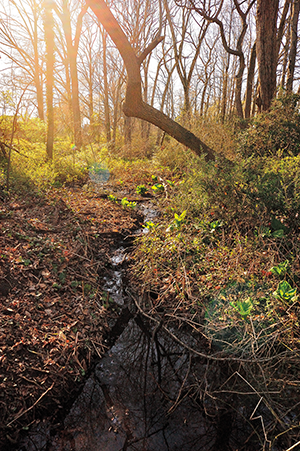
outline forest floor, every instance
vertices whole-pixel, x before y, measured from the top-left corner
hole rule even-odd
[[[134,212],[123,209],[120,205],[108,200],[106,194],[84,191],[80,187],[52,189],[45,193],[12,194],[0,200],[0,419],[0,450],[11,449],[18,442],[20,433],[47,416],[53,423],[58,422],[63,412],[75,398],[96,359],[102,356],[107,348],[105,340],[118,314],[109,302],[108,294],[101,291],[101,278],[105,273],[111,251],[121,239],[132,234],[139,224],[139,216]],[[130,187],[127,187],[127,196],[130,201]]]

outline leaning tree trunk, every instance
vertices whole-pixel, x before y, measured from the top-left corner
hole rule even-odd
[[[213,160],[215,156],[213,150],[211,149],[190,131],[186,129],[158,110],[144,102],[142,98],[142,94],[140,66],[143,61],[163,38],[157,38],[145,49],[139,57],[137,57],[126,36],[111,12],[104,0],[87,0],[87,4],[89,5],[112,39],[120,53],[124,62],[127,72],[127,86],[125,100],[123,107],[124,114],[128,116],[140,118],[155,125],[184,145],[192,150],[198,155],[205,154],[207,160]]]

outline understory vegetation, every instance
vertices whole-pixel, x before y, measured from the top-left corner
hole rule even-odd
[[[299,145],[300,125],[297,96],[278,98],[269,113],[258,115],[246,129],[232,129],[226,124],[201,123],[195,118],[193,124],[196,133],[200,126],[206,133],[206,141],[217,151],[216,161],[206,162],[167,137],[160,146],[147,147],[147,157],[141,151],[142,141],[137,139],[135,148],[109,147],[104,143],[88,144],[80,151],[73,149],[71,141],[65,140],[55,142],[55,156],[52,162],[44,161],[45,145],[39,137],[45,132],[39,121],[25,121],[14,139],[10,157],[8,148],[1,147],[1,198],[9,197],[12,191],[32,188],[41,191],[79,183],[86,192],[98,186],[112,203],[118,203],[124,210],[137,208],[135,197],[124,194],[120,198],[101,184],[110,177],[119,188],[134,187],[136,198],[150,197],[162,214],[145,224],[146,232],[136,240],[135,250],[131,258],[131,284],[137,294],[137,307],[155,327],[162,327],[180,341],[177,331],[188,331],[195,341],[186,345],[194,357],[206,364],[205,377],[187,389],[212,419],[222,411],[229,411],[241,426],[241,440],[254,449],[287,450],[300,440],[299,419],[299,355],[300,335],[299,331],[300,163]]]

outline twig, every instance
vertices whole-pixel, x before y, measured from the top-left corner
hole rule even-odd
[[[300,445],[300,441],[299,441],[296,443],[286,450],[286,451],[290,451],[296,448],[296,446]]]
[[[189,362],[187,371],[185,376],[178,393],[176,400],[169,410],[168,409],[168,414],[171,414],[176,408],[178,406],[182,391],[185,384],[189,375],[192,361],[192,357],[190,352],[189,354]]]
[[[6,425],[6,427],[8,427],[12,424],[17,420],[34,408],[47,393],[53,388],[54,384],[54,381],[51,386],[35,401],[35,403],[23,412],[16,416],[11,422]]]
[[[3,145],[9,149],[10,149],[16,152],[20,155],[28,159],[29,157],[26,155],[22,153],[13,146],[6,143],[2,141],[1,140],[0,145]]]

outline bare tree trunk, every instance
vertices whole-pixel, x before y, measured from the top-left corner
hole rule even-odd
[[[107,35],[105,30],[104,29],[102,33],[101,31],[102,36],[103,54],[103,73],[104,95],[104,109],[105,121],[106,141],[109,143],[111,140],[111,125],[110,121],[109,98],[108,81],[107,60]]]
[[[72,38],[72,33],[70,13],[68,2],[67,0],[62,0],[62,14],[59,14],[63,25],[67,48],[71,79],[72,95],[72,107],[74,127],[74,138],[76,147],[79,148],[82,146],[82,133],[81,118],[79,98],[78,76],[77,63],[77,59],[78,47],[82,25],[82,18],[85,13],[87,7],[83,7],[78,17],[75,35],[74,44]]]
[[[246,92],[244,115],[246,119],[250,118],[251,106],[252,97],[253,93],[253,84],[255,71],[256,55],[256,44],[255,42],[251,50],[250,62],[249,64],[247,81]]]
[[[37,99],[37,103],[38,115],[41,120],[44,120],[44,112],[43,97],[42,74],[41,67],[39,61],[38,37],[38,25],[37,8],[33,12],[34,17],[33,32],[33,36],[34,58],[34,82],[36,87]]]
[[[115,148],[116,143],[117,127],[119,116],[120,95],[121,89],[121,80],[119,80],[117,86],[114,90],[113,100],[114,102],[113,121],[113,128],[112,139],[113,145]]]
[[[290,0],[286,0],[284,7],[280,24],[277,30],[277,23],[279,4],[279,0],[257,0],[256,30],[257,34],[256,46],[259,78],[261,107],[262,111],[268,111],[271,105],[272,100],[275,95],[276,89],[276,73],[278,58],[278,54],[281,41],[284,30],[284,25],[289,6]]]
[[[224,123],[225,119],[226,111],[227,100],[228,90],[228,74],[230,62],[230,53],[228,53],[227,56],[227,60],[225,68],[223,75],[222,91],[221,108],[220,114],[222,123]]]
[[[286,86],[287,92],[292,92],[294,76],[296,56],[297,50],[297,46],[298,34],[297,36],[299,14],[300,10],[300,0],[293,0],[292,6],[291,21],[291,30],[290,49],[288,65],[287,79]]]
[[[53,0],[45,0],[44,25],[45,36],[46,50],[46,91],[47,113],[47,140],[46,147],[47,159],[52,160],[53,158],[54,130],[54,119],[53,98],[54,76],[54,22],[52,9],[53,7]]]
[[[285,88],[287,72],[288,58],[289,49],[290,43],[290,23],[287,30],[286,39],[286,41],[283,50],[283,52],[282,71],[280,83],[280,88],[283,89]]]
[[[132,118],[127,116],[125,116],[124,121],[124,144],[130,146],[132,141]]]
[[[139,57],[137,57],[127,38],[109,9],[104,0],[88,0],[87,2],[114,42],[118,49],[123,59],[127,72],[128,77],[125,101],[123,108],[125,115],[143,119],[157,126],[181,143],[193,150],[196,154],[201,155],[204,151],[208,160],[214,159],[215,156],[213,151],[197,137],[192,133],[171,119],[163,113],[142,101],[142,96],[140,66],[142,62],[161,40],[162,38],[155,39],[142,53]]]

